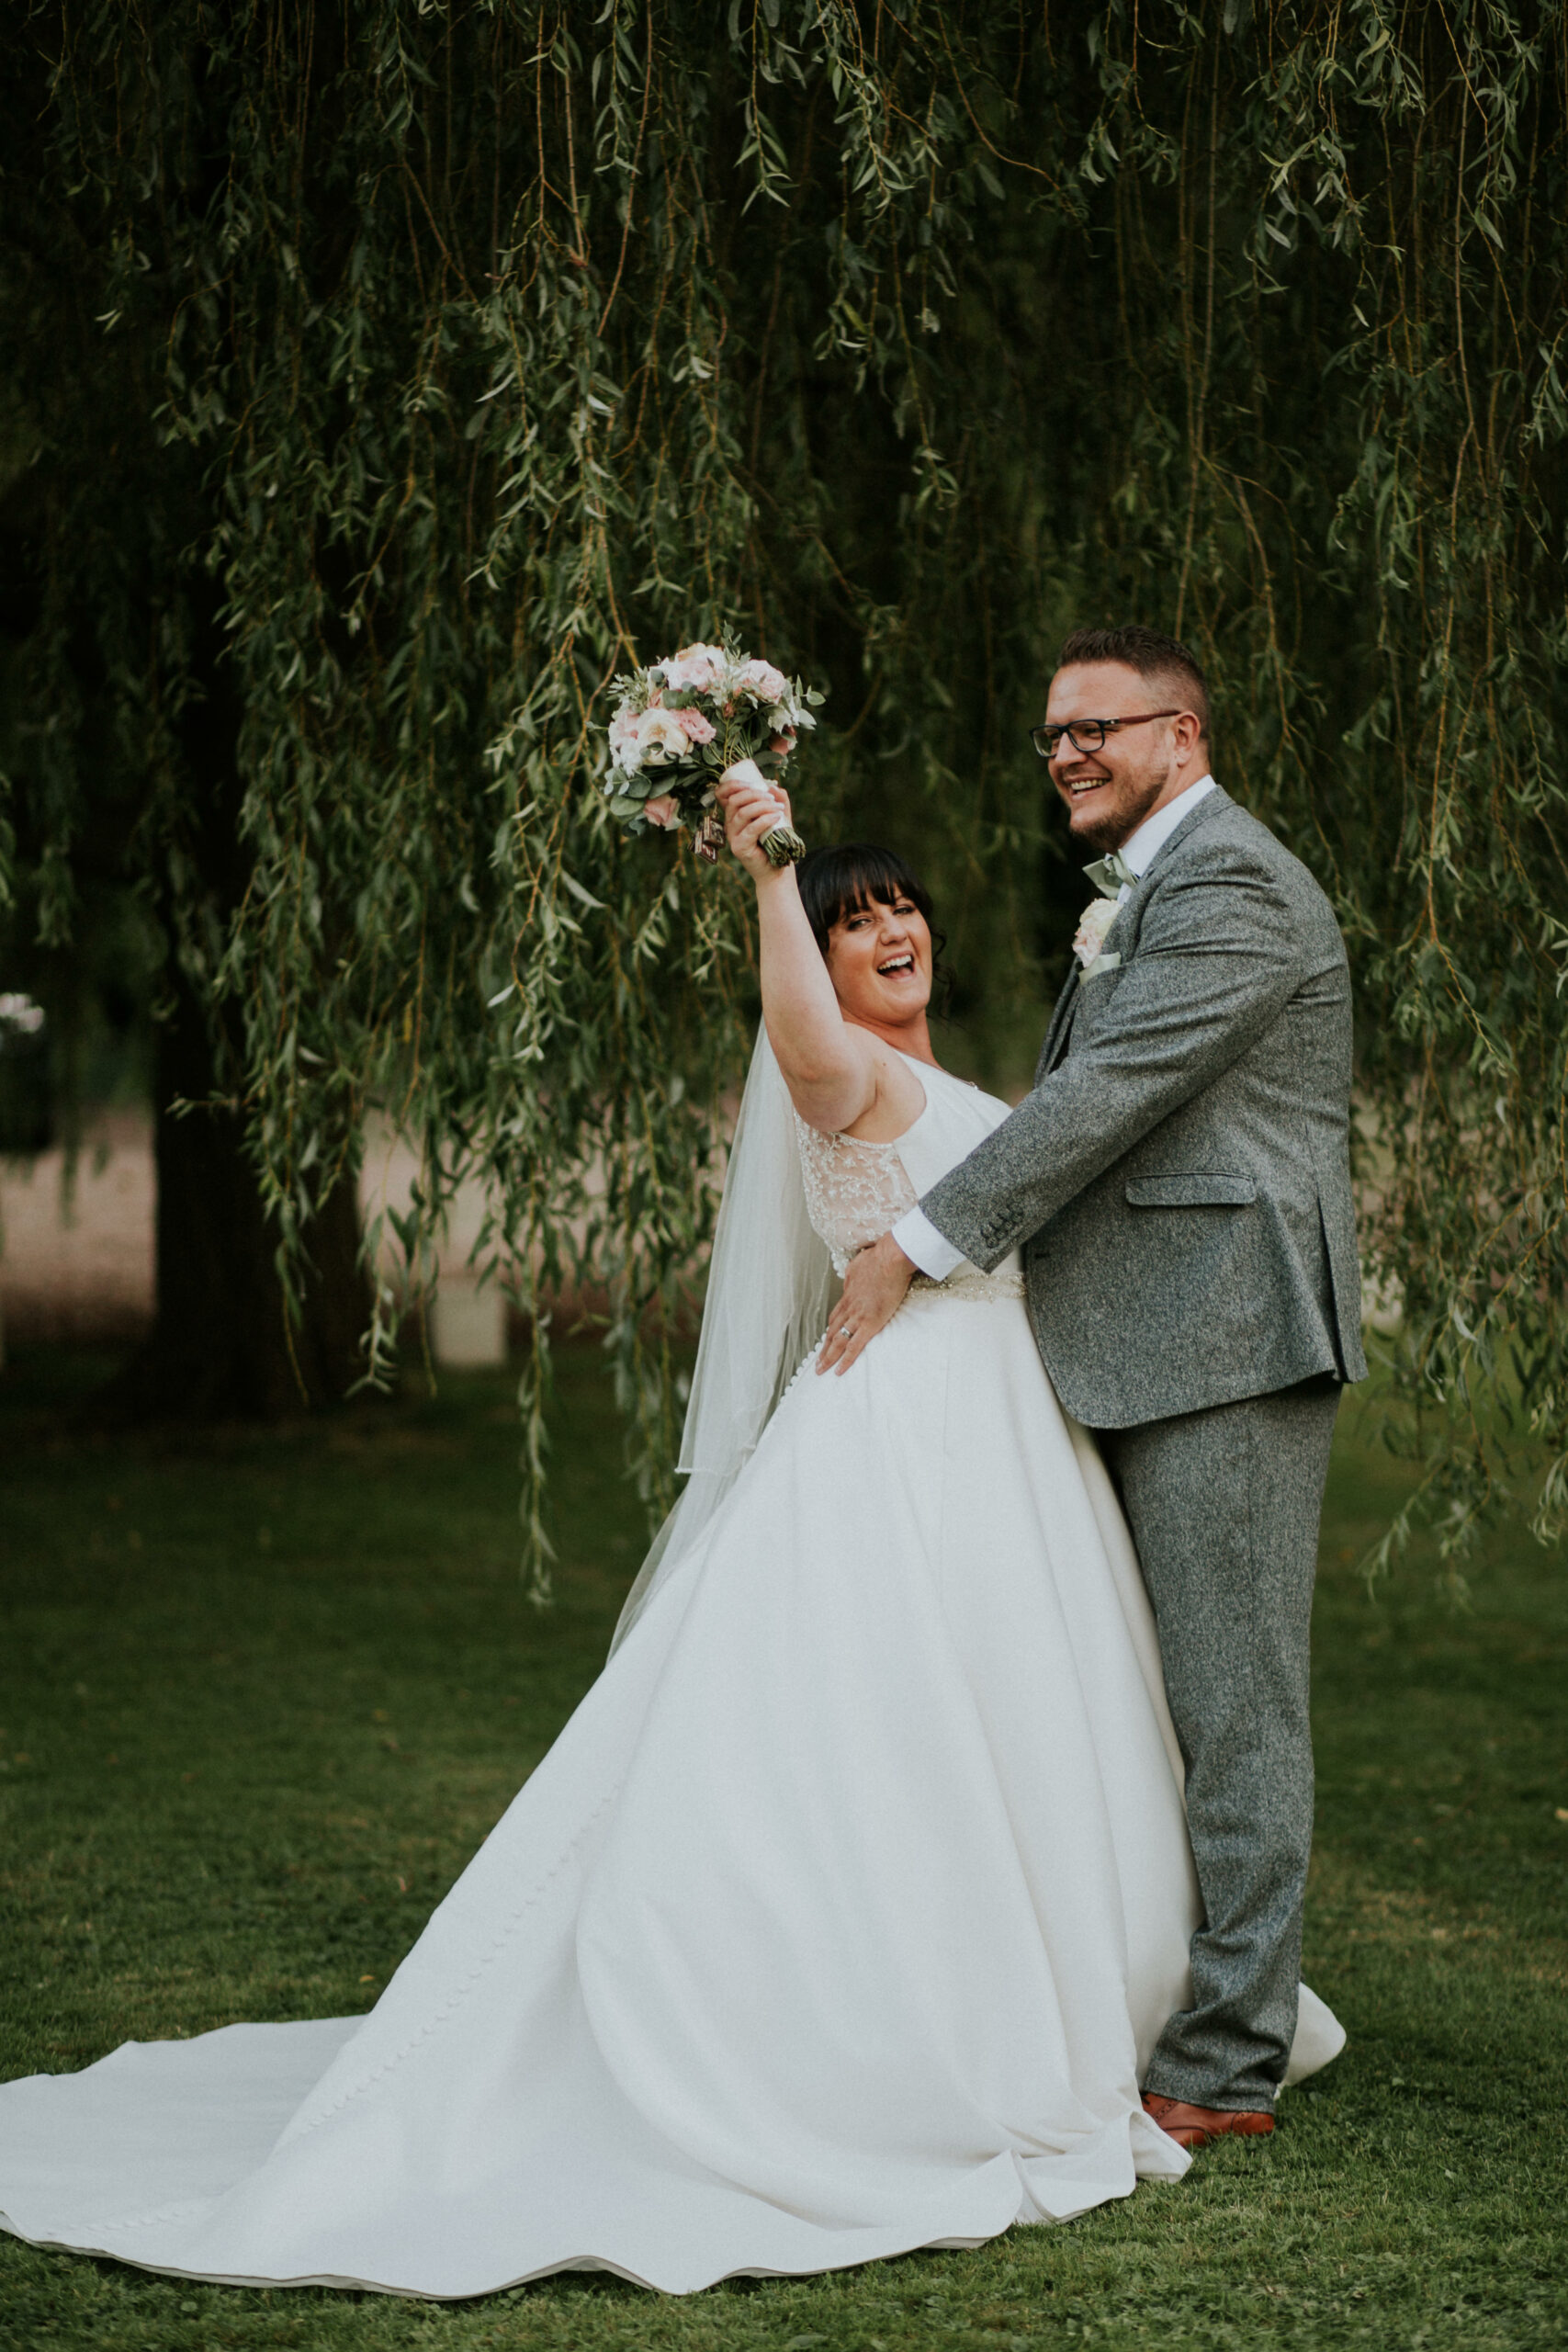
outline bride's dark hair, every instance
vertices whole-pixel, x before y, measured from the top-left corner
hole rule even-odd
[[[810,852],[795,868],[803,905],[821,954],[826,957],[832,926],[873,902],[889,907],[900,898],[909,899],[924,918],[932,939],[933,994],[940,996],[939,1010],[945,1010],[955,977],[942,963],[947,936],[937,928],[931,897],[902,857],[878,844],[855,842],[826,846]]]

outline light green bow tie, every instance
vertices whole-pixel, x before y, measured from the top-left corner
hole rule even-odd
[[[1086,865],[1082,870],[1100,894],[1111,899],[1118,899],[1122,887],[1134,887],[1140,878],[1120,852],[1116,851]]]

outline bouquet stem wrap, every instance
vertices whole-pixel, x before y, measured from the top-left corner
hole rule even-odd
[[[773,866],[781,868],[805,856],[805,842],[787,820],[783,820],[761,839],[761,846]],[[716,857],[725,837],[721,812],[716,808],[705,812],[696,844],[698,854],[709,858]],[[726,762],[727,772],[743,775],[750,770],[750,779],[767,789],[767,781],[751,757],[739,756]],[[709,825],[716,821],[713,849],[705,848]]]

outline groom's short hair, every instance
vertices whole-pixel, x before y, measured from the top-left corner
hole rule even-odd
[[[1142,625],[1130,623],[1110,628],[1075,629],[1061,648],[1058,668],[1073,663],[1119,662],[1131,667],[1150,683],[1167,679],[1184,699],[1184,706],[1200,718],[1205,741],[1209,735],[1210,717],[1206,682],[1202,669],[1190,650],[1175,638]]]

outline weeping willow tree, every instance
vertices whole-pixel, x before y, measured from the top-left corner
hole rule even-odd
[[[1563,980],[1568,979],[1564,541],[1565,13],[1560,0],[1224,0],[1073,9],[1021,0],[488,0],[36,2],[6,91],[6,516],[29,586],[7,654],[12,932],[60,952],[80,917],[83,846],[113,810],[122,868],[155,919],[167,996],[197,1007],[298,1320],[304,1265],[377,1107],[417,1138],[424,1168],[407,1252],[463,1171],[481,1173],[497,1207],[485,1244],[538,1302],[571,1282],[597,1284],[649,1495],[668,1485],[676,1401],[665,1332],[709,1225],[718,1129],[756,1007],[745,889],[661,840],[621,841],[595,790],[613,673],[724,628],[830,695],[796,787],[805,830],[893,839],[929,872],[953,938],[972,1058],[998,1070],[1043,1012],[1081,895],[1026,734],[1068,626],[1135,616],[1185,636],[1212,673],[1220,777],[1314,867],[1341,913],[1359,992],[1359,1103],[1368,1271],[1403,1319],[1385,1345],[1428,1511],[1456,1558],[1508,1487],[1515,1436],[1553,1464],[1530,1503],[1548,1536],[1568,1492]],[[524,1386],[530,1539],[539,1556],[546,1317]],[[395,1302],[378,1294],[365,1369],[386,1366]]]

